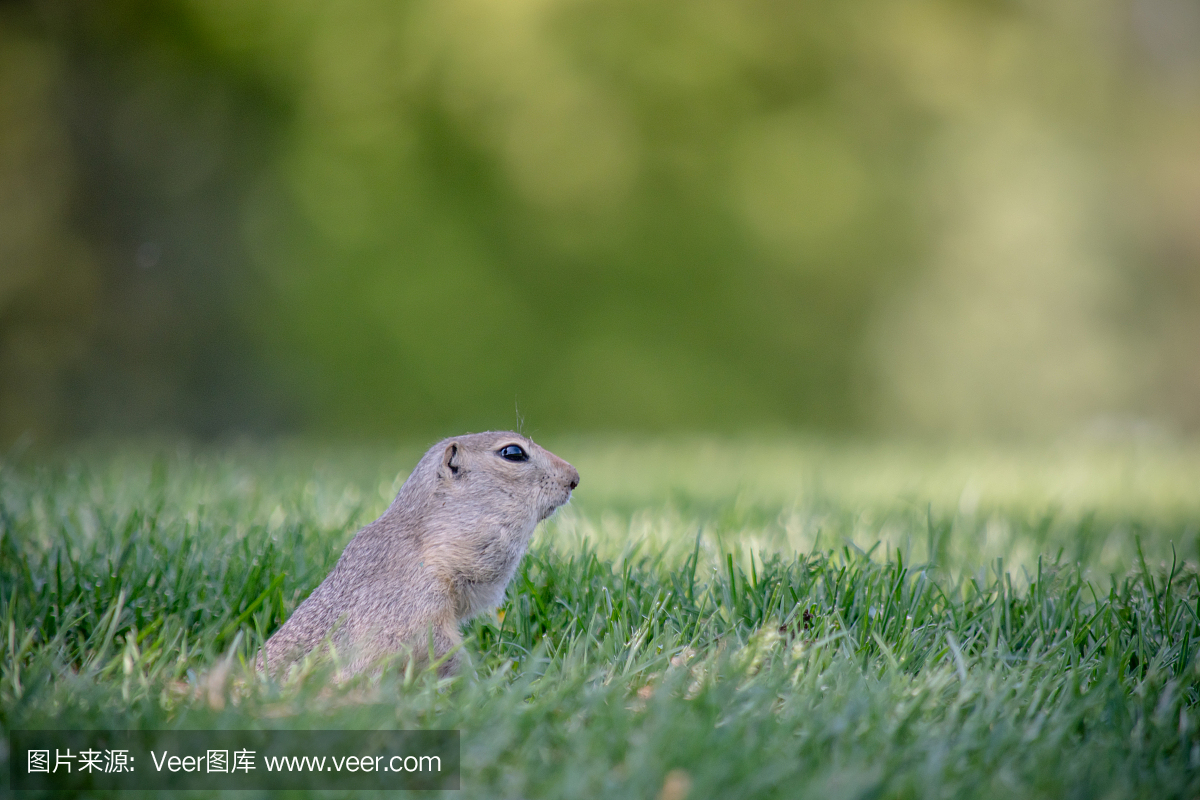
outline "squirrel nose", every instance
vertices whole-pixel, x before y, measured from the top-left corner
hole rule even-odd
[[[578,472],[573,468],[571,468],[569,484],[569,489],[574,490],[579,484],[580,478]]]

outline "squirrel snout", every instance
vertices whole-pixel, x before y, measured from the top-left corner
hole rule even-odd
[[[549,454],[553,467],[552,472],[556,471],[569,490],[574,490],[579,484],[580,480],[580,476],[577,470],[572,465],[552,454]]]

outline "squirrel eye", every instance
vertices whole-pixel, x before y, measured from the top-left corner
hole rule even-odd
[[[499,455],[509,461],[520,462],[527,461],[529,457],[527,453],[518,445],[508,445],[497,451]]]

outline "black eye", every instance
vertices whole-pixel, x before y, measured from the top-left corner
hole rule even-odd
[[[508,445],[497,451],[498,455],[510,461],[519,462],[527,461],[529,457],[527,453],[518,445]]]

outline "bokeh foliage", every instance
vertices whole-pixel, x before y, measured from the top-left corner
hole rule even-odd
[[[0,431],[60,433],[169,426],[203,434],[234,428],[369,434],[513,425],[516,404],[535,430],[817,428],[1043,433],[1112,415],[1194,426],[1200,383],[1194,352],[1200,328],[1200,162],[1194,144],[1200,131],[1200,15],[1183,0],[1030,3],[1005,0],[736,1],[496,0],[312,2],[127,0],[107,3],[21,2],[0,11],[3,96],[0,194],[5,240],[0,280]]]

